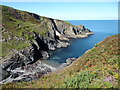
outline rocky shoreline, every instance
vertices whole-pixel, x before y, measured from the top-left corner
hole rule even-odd
[[[0,80],[0,84],[4,84],[9,82],[13,82],[28,81],[34,80],[38,79],[45,74],[46,74],[55,70],[56,70],[55,68],[51,67],[50,66],[46,64],[41,61],[37,61],[41,58],[46,59],[49,57],[49,50],[55,50],[56,48],[60,48],[69,46],[69,39],[72,38],[85,38],[94,33],[91,32],[87,33],[84,35],[77,35],[72,37],[68,36],[66,36],[67,40],[64,39],[66,38],[61,38],[61,40],[53,40],[48,39],[45,37],[40,36],[39,34],[34,32],[36,38],[31,46],[19,51],[15,50],[14,49],[13,54],[11,58],[7,60],[3,60],[1,68],[2,72],[2,78]],[[69,59],[67,59],[65,64],[64,62],[58,69],[61,69],[71,64],[73,62]],[[52,40],[52,44],[51,43]]]
[[[94,33],[82,25],[75,26],[66,21],[59,20],[45,17],[32,13],[23,11],[17,10],[13,8],[5,6],[2,6],[3,18],[2,35],[3,35],[2,40],[2,48],[5,49],[1,52],[5,54],[1,56],[0,57],[2,62],[0,64],[1,64],[0,68],[2,71],[0,74],[2,77],[0,80],[1,84],[4,83],[16,81],[24,81],[28,81],[40,78],[42,75],[46,74],[55,70],[55,69],[39,60],[43,59],[47,59],[49,56],[49,51],[51,50],[55,50],[58,48],[66,47],[70,45],[68,41],[72,38],[85,38]],[[70,64],[71,62],[72,61],[67,60],[67,62],[63,64],[60,68],[62,68]],[[9,23],[11,23],[10,27],[9,24]]]
[[[32,64],[27,65],[25,66],[16,68],[12,70],[8,69],[7,68],[8,73],[6,75],[7,78],[1,81],[0,84],[2,84],[10,82],[17,82],[26,81],[37,80],[38,79],[45,74],[46,74],[55,70],[56,69],[52,67],[45,64],[40,61],[38,61]]]
[[[71,63],[77,59],[75,58],[69,58],[65,61],[67,62],[62,64],[57,68],[55,68],[44,63],[40,60],[34,61],[29,61],[29,58],[28,61],[26,61],[27,59],[22,53],[18,52],[18,53],[14,55],[15,56],[10,59],[8,60],[3,61],[0,68],[1,68],[2,73],[1,72],[0,74],[2,74],[2,77],[0,80],[0,84],[5,84],[9,82],[19,82],[26,81],[24,82],[28,81],[37,80],[42,76],[48,73],[58,70],[70,65],[71,64],[73,64]],[[63,46],[60,46],[57,48],[66,47],[71,44],[67,43],[64,47],[64,43]],[[48,53],[44,53],[44,55],[45,57],[43,58],[47,59],[47,57],[49,57]],[[24,66],[24,61],[27,64],[25,65]],[[54,50],[56,49],[52,49],[50,50]],[[13,61],[12,58],[14,59]],[[82,36],[81,38],[83,38]],[[16,50],[15,52],[17,52]],[[16,62],[15,60],[16,58]]]
[[[42,76],[50,72],[61,69],[71,64],[75,59],[75,58],[70,59],[69,57],[66,61],[66,63],[64,63],[57,69],[46,64],[39,60],[37,60],[41,58],[45,59],[49,57],[49,50],[54,50],[57,48],[59,48],[66,47],[70,45],[68,40],[59,40],[58,39],[57,44],[55,49],[55,46],[51,45],[51,46],[48,44],[47,48],[50,48],[48,49],[44,49],[44,51],[40,52],[39,47],[41,47],[37,41],[37,38],[35,43],[34,41],[34,44],[30,47],[20,51],[19,52],[15,50],[14,52],[17,53],[13,55],[10,59],[6,60],[5,59],[2,63],[1,69],[2,67],[2,77],[0,81],[0,84],[5,84],[9,82],[14,82],[29,81],[36,80],[40,78]],[[84,38],[88,37],[88,35],[94,34],[91,32],[84,35],[79,35],[73,38]],[[45,47],[45,42],[46,40],[43,36],[42,39],[43,43],[40,44],[44,44]],[[37,36],[38,39],[39,37],[39,39],[42,37]],[[74,37],[69,37],[72,38]],[[41,53],[41,57],[40,55]]]
[[[12,70],[9,69],[5,70],[3,68],[2,73],[4,73],[4,77],[5,79],[1,81],[0,80],[0,84],[5,84],[9,82],[24,82],[22,81],[26,82],[34,80],[37,80],[44,75],[49,73],[63,68],[70,65],[71,64],[73,64],[71,63],[77,59],[75,58],[69,58],[65,61],[67,62],[62,64],[57,68],[55,68],[44,63],[40,60],[39,60],[36,62],[32,64],[31,64],[21,67],[16,68]]]

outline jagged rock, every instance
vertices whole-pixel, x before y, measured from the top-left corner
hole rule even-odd
[[[3,83],[1,84],[9,82],[14,82],[29,81],[38,79],[45,74],[46,74],[53,71],[54,70],[56,70],[54,68],[45,64],[40,61],[38,61],[32,64],[27,65],[22,67],[16,68],[13,70],[8,71],[12,74],[11,75],[9,78],[7,78],[0,82],[0,84]]]
[[[69,43],[65,42],[61,42],[59,41],[58,45],[57,43],[57,48],[66,47],[70,45]]]
[[[12,74],[11,78],[16,78],[20,75],[16,73],[14,74]]]
[[[85,38],[86,37],[92,33],[89,29],[85,28],[86,27],[82,25],[76,26],[71,24],[65,21],[49,18],[40,16],[36,14],[18,10],[9,7],[3,6],[3,28],[5,29],[3,33],[3,43],[11,45],[12,48],[12,44],[16,44],[14,45],[17,46],[12,49],[8,47],[5,46],[4,48],[8,49],[9,52],[10,50],[9,58],[6,56],[3,63],[2,64],[2,68],[6,71],[10,71],[12,76],[12,77],[17,78],[16,81],[18,80],[19,82],[19,77],[20,75],[24,74],[24,72],[31,72],[27,70],[27,68],[29,69],[37,75],[39,71],[39,75],[37,76],[40,76],[47,73],[53,71],[49,68],[51,67],[47,68],[49,66],[40,64],[39,68],[30,65],[34,64],[40,59],[49,57],[49,52],[50,50],[54,50],[58,48],[70,46],[69,41],[70,38],[74,38],[81,37],[82,34]],[[60,67],[64,67],[72,63],[72,61],[68,60]],[[22,47],[23,48],[18,49],[21,44],[28,44]],[[11,24],[10,26],[14,25],[12,26],[14,27],[9,27],[9,25],[5,22],[10,22]],[[24,71],[23,73],[15,71],[17,70]],[[29,80],[34,76],[29,76],[28,78]],[[19,35],[15,35],[18,30]],[[14,72],[20,73],[19,76]],[[20,77],[24,80],[27,78]],[[18,23],[17,24],[15,27],[14,23]],[[24,22],[28,22],[31,24],[26,23]],[[19,22],[16,22],[20,20],[20,24]],[[45,66],[43,69],[42,66]],[[13,42],[14,40],[14,43],[10,43]],[[9,14],[9,15],[7,14],[8,12]],[[7,73],[6,77],[8,75]],[[25,69],[26,71],[23,70]],[[31,29],[32,27],[32,31]]]
[[[0,71],[0,81],[5,79],[9,77],[10,75],[11,74],[7,71],[3,69]]]
[[[6,9],[4,9],[5,8],[7,8],[9,13],[11,13],[12,16],[13,14],[13,18],[20,20],[24,22],[24,21],[28,21],[32,22],[31,19],[31,17],[34,22],[34,25],[39,24],[43,27],[47,27],[48,31],[45,36],[42,36],[40,32],[32,31],[34,32],[27,32],[27,34],[32,34],[34,38],[34,40],[30,40],[32,41],[30,42],[28,41],[23,37],[19,37],[15,35],[9,34],[8,35],[8,39],[7,39],[3,37],[3,40],[6,40],[7,42],[12,39],[14,39],[17,41],[15,42],[18,46],[19,44],[19,42],[24,40],[24,43],[29,43],[31,44],[28,49],[28,50],[24,48],[21,50],[25,51],[22,53],[24,57],[23,56],[22,59],[24,58],[24,59],[26,58],[27,60],[23,60],[25,64],[28,63],[30,63],[40,59],[41,58],[46,57],[44,56],[48,57],[48,51],[51,50],[55,50],[56,48],[67,47],[69,44],[68,40],[70,39],[68,38],[75,38],[80,37],[79,35],[83,34],[90,35],[85,33],[87,33],[92,32],[88,29],[84,27],[86,26],[81,25],[77,26],[75,26],[65,21],[49,18],[40,16],[36,14],[27,12],[20,11],[4,6],[3,7],[3,12],[6,12]],[[23,29],[29,28],[31,26],[25,26],[21,23],[19,23],[18,26],[19,28],[17,30],[21,29],[21,27],[25,27]],[[9,31],[7,31],[7,29],[10,29],[6,27],[2,27],[6,29],[6,33],[13,33]],[[47,23],[45,25],[41,24],[43,23]],[[25,14],[23,14],[19,12],[23,12]],[[65,42],[61,40],[66,40]],[[12,45],[11,43],[8,44]],[[5,24],[5,22],[2,23]],[[30,43],[32,42],[33,42],[34,43]],[[4,18],[6,18],[5,16]],[[15,29],[14,31],[16,31]],[[25,33],[24,31],[23,33]],[[21,58],[21,54],[20,57]],[[41,21],[38,21],[39,20]]]

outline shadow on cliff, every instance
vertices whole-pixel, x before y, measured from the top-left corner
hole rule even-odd
[[[33,64],[35,62],[41,58],[43,58],[42,50],[43,52],[48,52],[49,51],[48,45],[44,42],[43,38],[39,36],[38,35],[36,32],[33,32],[35,35],[36,38],[35,40],[37,42],[37,45],[36,44],[32,44],[32,46],[34,48],[34,54],[33,54],[34,62],[32,62]],[[38,45],[38,46],[37,46]]]
[[[40,50],[39,50],[35,44],[32,44],[33,49],[34,47],[33,58],[34,58],[34,62],[31,63],[31,64],[35,62],[39,59],[43,57]]]

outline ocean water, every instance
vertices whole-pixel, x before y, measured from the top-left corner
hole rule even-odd
[[[71,45],[65,48],[61,48],[51,52],[51,56],[47,59],[49,60],[44,60],[44,62],[54,67],[57,67],[63,63],[65,63],[67,58],[77,58],[81,56],[88,50],[94,47],[95,44],[99,42],[112,35],[114,35],[118,34],[118,21],[116,20],[67,20],[74,25],[78,25],[82,24],[83,25],[87,28],[91,30],[94,34],[95,35],[91,35],[87,38],[83,38],[71,39],[70,42]]]

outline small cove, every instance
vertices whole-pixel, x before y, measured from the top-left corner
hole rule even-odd
[[[65,63],[67,58],[77,58],[81,56],[88,50],[94,47],[95,44],[99,42],[112,35],[118,34],[118,21],[116,20],[67,20],[74,25],[78,25],[82,24],[83,25],[89,29],[94,33],[94,35],[90,35],[88,38],[84,38],[70,39],[70,46],[69,46],[65,48],[56,49],[55,51],[51,51],[50,53],[51,53],[49,58],[46,60],[44,60],[42,61],[49,65],[55,67],[57,67],[63,63]]]
[[[60,48],[53,51],[50,51],[50,56],[47,60],[43,60],[42,62],[45,62],[43,63],[40,62],[42,61],[38,61],[37,62],[33,64],[31,64],[30,68],[29,65],[25,67],[23,68],[25,69],[17,68],[15,70],[11,70],[13,74],[14,73],[22,73],[24,74],[20,74],[20,76],[16,78],[14,78],[14,76],[15,74],[10,76],[10,77],[6,79],[1,82],[0,81],[1,85],[3,83],[11,82],[17,80],[15,81],[24,80],[22,81],[26,80],[28,81],[35,80],[39,80],[37,79],[41,76],[38,77],[35,73],[40,73],[35,71],[37,71],[42,70],[42,73],[46,73],[44,70],[47,70],[47,74],[48,73],[52,71],[54,71],[58,69],[56,68],[61,69],[59,68],[58,68],[61,64],[66,63],[66,59],[69,58],[77,58],[81,56],[88,50],[94,47],[95,44],[99,42],[112,35],[118,34],[118,30],[117,21],[101,21],[103,22],[99,21],[68,21],[75,25],[79,25],[79,23],[83,23],[83,25],[84,25],[92,31],[94,32],[94,35],[90,35],[89,37],[85,38],[70,39],[69,44],[70,42],[70,46],[69,46],[65,48]],[[95,25],[93,26],[88,24],[90,24],[92,23]],[[32,77],[35,76],[36,76],[36,77]]]

